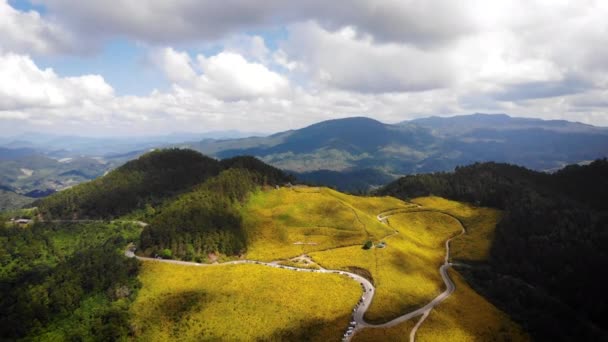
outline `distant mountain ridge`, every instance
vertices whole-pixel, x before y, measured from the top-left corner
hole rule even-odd
[[[301,179],[337,187],[344,190],[354,190],[344,185],[349,183],[356,184],[356,189],[363,190],[380,185],[355,179],[361,170],[371,170],[392,178],[400,175],[453,170],[456,166],[488,161],[513,163],[537,170],[548,170],[561,168],[566,165],[608,156],[608,129],[589,125],[561,120],[547,120],[513,117],[503,114],[477,114],[448,117],[433,117],[406,121],[396,124],[387,124],[365,117],[357,117],[324,121],[304,128],[277,133],[268,137],[262,137],[216,141],[202,141],[189,146],[211,156],[222,158],[240,155],[253,155],[274,166],[298,173]],[[335,172],[343,172],[344,178],[338,180]],[[377,176],[368,179],[384,180],[386,178]]]
[[[333,186],[344,191],[361,192],[383,185],[401,175],[453,170],[456,166],[489,161],[511,163],[542,171],[556,170],[566,165],[588,161],[608,156],[608,128],[561,120],[548,120],[514,117],[503,114],[476,114],[447,117],[430,117],[388,124],[366,117],[355,117],[323,121],[300,129],[283,131],[267,136],[257,136],[229,139],[217,137],[233,134],[238,135],[238,131],[211,132],[206,136],[171,134],[163,137],[134,138],[132,142],[124,139],[74,138],[34,134],[18,137],[32,141],[12,141],[6,138],[0,140],[0,182],[11,187],[21,194],[36,190],[59,190],[98,176],[155,148],[173,147],[194,149],[206,155],[219,159],[243,155],[254,156],[275,167],[292,172],[305,182]],[[49,148],[69,147],[76,145],[79,150],[53,150]],[[40,150],[36,146],[50,141],[48,150]],[[80,150],[103,154],[102,156],[81,153]]]
[[[437,133],[447,136],[456,136],[465,134],[480,129],[508,130],[523,129],[541,129],[567,133],[608,133],[608,128],[597,127],[579,122],[572,122],[564,120],[546,120],[531,118],[526,118],[512,117],[506,114],[492,114],[474,113],[476,114],[445,117],[434,116],[406,121],[399,123],[402,125],[414,124],[434,130]]]

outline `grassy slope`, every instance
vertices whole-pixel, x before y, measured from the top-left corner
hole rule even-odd
[[[437,310],[433,310],[425,322],[419,328],[417,336],[419,341],[521,341],[525,341],[530,339],[515,322],[511,320],[508,316],[470,288],[460,274],[454,270],[450,270],[450,275],[456,286],[456,291]]]
[[[497,222],[501,219],[502,212],[493,208],[474,207],[468,204],[449,200],[439,197],[420,197],[412,201],[425,207],[432,208],[447,213],[456,217],[463,223],[467,230],[467,234],[459,237],[452,242],[452,259],[470,262],[483,261],[487,260]]]
[[[373,322],[383,322],[394,318],[425,304],[442,291],[444,285],[437,268],[442,264],[445,252],[444,247],[445,240],[459,232],[460,228],[458,222],[449,216],[434,212],[414,212],[398,214],[390,218],[391,226],[400,232],[385,239],[388,247],[380,249],[365,250],[357,246],[316,253],[311,253],[312,258],[327,268],[338,268],[347,269],[351,266],[363,267],[371,272],[376,288],[376,295],[369,310],[366,314],[366,319]]]
[[[144,341],[245,340],[306,340],[325,341],[335,339],[348,324],[350,313],[359,296],[359,286],[344,276],[296,272],[254,265],[237,265],[200,268],[151,262],[144,262],[140,276],[143,286],[132,308],[136,330],[136,340]]]
[[[456,286],[455,292],[443,303],[434,310],[417,332],[417,340],[424,341],[485,341],[489,340],[502,341],[524,341],[529,340],[529,336],[505,314],[469,287],[456,270],[450,269],[450,275]],[[424,209],[444,212],[456,217],[467,227],[467,234],[459,237],[452,241],[451,248],[451,255],[456,259],[469,262],[482,261],[487,258],[492,239],[494,229],[501,215],[500,211],[488,208],[478,208],[463,203],[452,201],[437,197],[423,197],[411,201],[422,205]],[[356,336],[355,341],[394,340],[400,340],[407,339],[411,330],[419,317],[389,329],[367,329]],[[412,224],[407,215],[397,215],[390,218],[391,225],[395,227],[406,227]]]
[[[450,275],[456,286],[456,291],[443,303],[433,311],[417,331],[416,340],[421,341],[459,341],[463,342],[476,341],[526,341],[530,338],[507,316],[470,288],[459,274],[453,270],[449,270]],[[356,335],[354,340],[358,342],[369,341],[391,341],[408,340],[410,332],[420,317],[416,318],[387,329],[366,329]]]
[[[400,324],[394,327],[386,329],[365,329],[359,332],[354,336],[353,341],[358,342],[366,342],[389,341],[409,341],[409,335],[411,331],[417,322],[418,318],[414,318]]]
[[[378,222],[375,217],[375,208],[383,208],[379,199],[348,196],[326,188],[280,188],[282,189],[256,193],[243,208],[244,224],[248,234],[248,258],[260,260],[273,260],[292,257],[309,252],[344,246],[361,245],[368,239],[379,239],[391,233],[390,229]],[[398,205],[399,200],[389,200],[388,206]],[[297,242],[308,243],[301,245],[293,245]],[[365,210],[372,207],[374,210]]]

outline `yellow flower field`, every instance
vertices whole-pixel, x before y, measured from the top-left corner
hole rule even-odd
[[[313,251],[339,247],[363,244],[368,238],[380,238],[391,233],[389,228],[377,221],[375,211],[365,211],[361,209],[381,207],[379,199],[344,195],[324,187],[314,191],[307,191],[303,188],[298,189],[282,188],[277,190],[258,192],[252,196],[242,210],[246,229],[248,233],[248,258],[267,261],[292,257]],[[393,199],[387,205],[392,206],[403,202]]]
[[[417,333],[417,341],[460,341],[464,342],[473,341],[529,341],[530,337],[506,315],[469,287],[459,273],[450,269],[449,274],[456,286],[456,291],[434,310],[420,327]]]
[[[389,197],[360,197],[343,194],[330,189],[297,187],[257,191],[241,208],[248,237],[247,259],[267,261],[282,260],[281,264],[302,267],[317,267],[313,262],[288,260],[306,253],[320,266],[330,269],[344,269],[370,277],[376,288],[376,294],[365,317],[370,322],[385,322],[424,305],[446,288],[437,269],[444,261],[446,240],[460,233],[463,223],[468,233],[453,240],[451,246],[453,259],[468,261],[484,261],[488,256],[495,226],[502,214],[497,210],[477,207],[436,197],[416,198],[412,204]],[[140,276],[143,286],[133,307],[135,339],[144,341],[253,340],[338,340],[348,324],[353,307],[361,295],[360,285],[343,276],[276,269],[258,265],[225,265],[202,267],[145,262]],[[503,313],[469,287],[456,271],[450,269],[450,275],[456,285],[456,291],[444,302],[435,308],[418,331],[417,340],[424,341],[527,340],[528,336]],[[419,316],[390,329],[364,329],[355,336],[355,341],[406,341]],[[378,214],[389,210],[394,212],[387,225],[376,220]],[[386,247],[366,250],[361,247],[369,239],[375,245],[385,241]]]
[[[417,203],[425,207],[444,212],[454,216],[461,220],[467,229],[467,234],[460,236],[452,242],[452,247],[453,251],[451,254],[452,259],[466,261],[482,261],[487,260],[493,237],[495,227],[502,215],[501,211],[492,208],[474,207],[468,204],[449,200],[438,197],[423,197],[414,199],[413,202]]]
[[[323,267],[335,269],[339,268],[346,269],[350,266],[354,266],[364,268],[371,272],[376,289],[376,293],[371,306],[365,316],[366,320],[379,323],[387,321],[422,306],[443,291],[444,285],[438,270],[439,266],[443,263],[445,252],[444,241],[462,231],[459,223],[453,218],[438,212],[414,212],[397,214],[391,217],[391,227],[396,229],[400,232],[384,239],[387,248],[374,248],[370,250],[365,250],[358,246],[344,248],[320,252],[310,253],[311,257]]]
[[[205,267],[187,266],[148,261],[143,263],[140,278],[143,285],[132,308],[133,322],[136,332],[135,339],[141,341],[200,341],[211,340],[234,341],[257,340],[309,340],[320,341],[337,340],[348,324],[351,311],[361,293],[360,286],[344,276],[282,270],[259,265],[226,265]]]

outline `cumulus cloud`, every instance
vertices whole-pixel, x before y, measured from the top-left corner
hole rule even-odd
[[[11,110],[27,110],[44,107],[49,108],[60,108],[80,105],[85,101],[107,99],[113,95],[113,90],[100,75],[86,75],[78,77],[61,78],[51,69],[42,70],[37,67],[30,57],[11,53],[0,55],[0,110],[4,111]]]
[[[158,51],[153,58],[171,82],[182,88],[190,88],[198,91],[203,95],[209,95],[221,100],[234,101],[259,97],[273,97],[285,95],[289,90],[289,81],[283,76],[269,69],[261,63],[247,61],[242,55],[234,52],[224,51],[212,56],[207,57],[201,54],[196,56],[195,65],[188,54],[184,52],[178,52],[172,48],[165,48]],[[198,74],[195,69],[200,70]]]
[[[164,73],[168,80],[174,83],[184,83],[193,82],[196,77],[196,74],[192,67],[192,62],[190,56],[184,52],[178,52],[172,48],[167,47],[156,51],[151,55],[153,61]]]
[[[219,98],[227,100],[238,100],[244,98],[251,98],[263,96],[279,96],[287,91],[289,85],[287,79],[281,75],[270,70],[264,65],[257,63],[251,63],[239,54],[227,52],[223,52],[208,58],[200,54],[197,58],[199,65],[203,72],[197,85],[203,90],[214,95]]]

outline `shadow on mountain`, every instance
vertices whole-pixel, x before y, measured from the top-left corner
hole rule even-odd
[[[256,340],[259,341],[338,341],[346,330],[350,316],[346,315],[334,320],[312,319],[304,321],[300,321],[299,327],[289,327],[275,331],[270,337]]]
[[[209,302],[209,296],[206,292],[199,290],[193,290],[176,293],[167,294],[163,300],[159,305],[159,312],[170,321],[174,322],[178,322],[192,312],[196,312],[201,310],[202,303]]]

